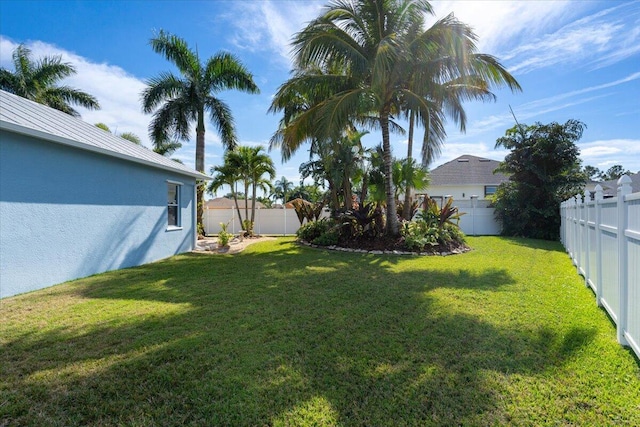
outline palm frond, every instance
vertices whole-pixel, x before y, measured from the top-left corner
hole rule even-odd
[[[210,120],[217,130],[223,144],[227,150],[233,150],[237,144],[237,138],[235,132],[235,127],[233,117],[230,109],[226,103],[219,99],[211,96],[208,96],[205,100],[205,105],[210,115]]]

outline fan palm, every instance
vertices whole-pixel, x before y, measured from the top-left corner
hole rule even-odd
[[[209,113],[209,118],[216,128],[226,149],[233,149],[237,142],[232,114],[227,104],[215,96],[219,92],[226,89],[233,89],[251,93],[260,93],[252,76],[236,57],[228,53],[218,53],[202,63],[197,53],[190,49],[185,41],[181,38],[161,30],[150,42],[152,49],[163,56],[177,67],[182,76],[166,72],[148,80],[147,87],[141,94],[144,113],[153,113],[153,118],[149,126],[151,140],[156,141],[168,141],[172,139],[188,140],[191,126],[195,121],[196,137],[196,147],[195,162],[196,170],[204,172],[205,144],[205,113]],[[198,186],[197,198],[198,202],[197,216],[198,226],[202,225],[202,208],[201,201],[204,190],[203,186]]]
[[[96,110],[100,108],[99,104],[95,97],[83,91],[67,86],[57,86],[59,81],[76,73],[75,68],[69,63],[62,62],[61,56],[47,56],[35,62],[31,59],[31,50],[21,44],[13,52],[12,56],[14,68],[13,72],[0,67],[0,89],[48,106],[78,118],[80,115],[70,104],[78,105],[91,110]]]

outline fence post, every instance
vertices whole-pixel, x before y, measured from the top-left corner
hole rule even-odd
[[[580,259],[582,250],[581,233],[581,224],[583,213],[581,196],[577,195],[575,196],[576,202],[576,214],[575,253],[575,260],[574,265],[576,266],[578,275],[581,275],[580,268],[581,270]]]
[[[631,178],[624,174],[618,181],[617,196],[618,194],[617,207],[618,218],[617,225],[618,251],[619,301],[619,312],[617,326],[617,338],[619,343],[626,346],[628,343],[624,335],[627,326],[628,316],[628,274],[627,239],[625,233],[627,228],[628,222],[627,208],[625,202],[625,196],[631,193]]]
[[[603,199],[603,189],[599,183],[595,188],[595,221],[596,243],[596,269],[597,273],[595,278],[596,282],[595,286],[596,300],[597,307],[602,307],[601,296],[602,298],[602,260],[603,256],[602,251],[602,243],[600,226],[602,221],[601,207],[601,203]]]
[[[584,252],[584,264],[583,269],[585,281],[585,286],[589,288],[590,271],[591,269],[589,257],[590,248],[589,227],[589,192],[585,191],[583,195],[584,226],[583,242],[585,247],[583,248]]]

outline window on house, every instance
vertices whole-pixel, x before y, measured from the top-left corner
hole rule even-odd
[[[491,185],[493,186],[485,186],[485,197],[491,196],[495,194],[497,190],[497,186]]]
[[[180,184],[171,182],[168,182],[168,227],[181,227],[181,222],[179,205],[180,195]]]

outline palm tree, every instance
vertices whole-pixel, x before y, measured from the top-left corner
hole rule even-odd
[[[263,152],[263,148],[259,146],[255,147],[240,147],[239,150],[247,149],[247,169],[244,169],[242,173],[249,175],[252,189],[251,224],[253,225],[255,221],[255,206],[258,188],[266,192],[271,188],[271,182],[275,177],[276,171],[272,160],[268,155]],[[264,180],[264,174],[267,174],[269,178]]]
[[[293,43],[297,69],[301,70],[280,89],[272,105],[272,110],[286,109],[282,102],[293,93],[312,93],[320,99],[304,111],[289,114],[290,119],[279,138],[281,145],[293,150],[312,135],[323,137],[335,135],[353,123],[381,129],[383,153],[387,218],[386,233],[396,236],[399,232],[392,178],[392,157],[389,131],[399,129],[392,117],[404,112],[412,114],[425,128],[427,136],[444,137],[443,109],[457,120],[464,118],[459,100],[469,97],[458,87],[482,82],[504,83],[517,88],[517,83],[503,68],[489,67],[500,63],[487,55],[474,57],[475,49],[473,31],[453,18],[449,19],[453,30],[447,33],[443,32],[434,40],[451,52],[440,75],[424,71],[409,74],[409,65],[416,63],[423,67],[434,48],[423,36],[423,15],[433,13],[430,4],[423,0],[339,0],[331,3],[322,15],[297,34]],[[429,84],[433,75],[446,78],[456,84],[450,90],[458,90],[461,95],[448,103],[438,96],[430,96]],[[467,76],[467,70],[474,67],[479,70],[474,76]],[[304,73],[315,69],[323,69],[325,73]]]
[[[475,42],[476,37],[471,28],[460,22],[451,14],[433,25],[423,32],[419,29],[409,34],[408,63],[403,67],[407,75],[411,93],[422,94],[425,102],[433,104],[428,116],[422,118],[421,123],[425,128],[422,146],[422,165],[427,166],[439,155],[446,136],[443,123],[445,111],[459,125],[460,131],[464,132],[466,128],[466,115],[461,101],[468,100],[492,101],[497,97],[489,90],[493,87],[506,85],[513,91],[521,90],[519,84],[507,70],[492,56],[476,52]],[[409,123],[407,159],[411,163],[412,157],[414,128],[418,110],[408,108]],[[411,188],[408,182],[405,188],[404,217],[408,220]]]
[[[225,155],[225,160],[223,164],[215,166],[210,169],[210,173],[213,178],[207,188],[208,192],[213,195],[222,187],[226,185],[230,187],[232,196],[236,209],[237,214],[241,224],[243,224],[241,213],[238,202],[238,194],[236,189],[236,185],[240,178],[239,172],[229,161],[228,157],[231,152],[229,150]]]
[[[67,86],[57,86],[59,81],[76,73],[75,68],[69,63],[62,62],[61,56],[46,56],[34,63],[31,57],[31,51],[21,43],[13,52],[12,56],[14,68],[13,72],[0,67],[0,89],[64,112],[75,117],[81,116],[70,104],[78,105],[91,110],[101,109],[97,99],[86,92]]]
[[[205,113],[209,112],[209,119],[215,126],[222,140],[223,145],[228,149],[235,148],[237,141],[232,114],[227,104],[215,96],[219,92],[226,89],[234,89],[250,93],[259,93],[259,89],[253,81],[253,77],[235,56],[228,53],[218,53],[202,63],[197,52],[192,51],[183,39],[161,30],[150,42],[152,49],[163,56],[177,67],[182,76],[166,72],[148,80],[147,87],[142,94],[143,109],[145,113],[153,113],[153,119],[149,126],[151,139],[160,142],[169,141],[173,137],[177,140],[188,140],[192,123],[196,122],[196,147],[195,162],[196,170],[204,173],[205,143]],[[197,215],[198,227],[202,226],[202,197],[204,190],[203,186],[198,186],[197,197],[198,202]]]
[[[273,190],[273,196],[275,200],[280,199],[283,201],[283,206],[288,201],[287,197],[292,191],[294,187],[294,182],[290,181],[283,175],[279,180],[276,180]]]

